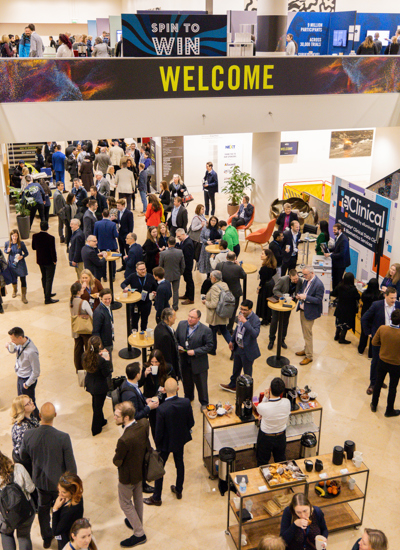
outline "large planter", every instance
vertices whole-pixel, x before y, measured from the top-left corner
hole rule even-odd
[[[229,217],[230,217],[236,213],[239,209],[239,205],[234,205],[228,204],[227,207],[227,209]]]
[[[28,216],[17,216],[17,224],[19,233],[22,240],[25,240],[29,239],[30,235],[30,217]]]

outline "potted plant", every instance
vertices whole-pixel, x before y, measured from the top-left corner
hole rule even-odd
[[[10,193],[13,199],[15,199],[15,208],[17,216],[17,224],[21,239],[25,240],[29,239],[30,233],[30,210],[36,203],[35,199],[23,192],[20,188],[10,187]],[[33,192],[38,189],[34,187],[29,190]]]
[[[236,213],[242,200],[242,198],[245,193],[246,189],[250,188],[254,185],[255,181],[249,174],[240,170],[239,166],[235,165],[232,170],[229,180],[226,182],[226,186],[222,190],[222,192],[229,195],[229,201],[227,207],[228,214],[231,216]]]

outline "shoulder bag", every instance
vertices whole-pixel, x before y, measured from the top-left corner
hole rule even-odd
[[[82,299],[79,305],[78,315],[71,316],[71,323],[72,331],[77,334],[92,334],[93,330],[93,323],[92,319],[89,315],[81,313],[82,305]]]
[[[165,473],[164,463],[160,455],[160,453],[152,448],[149,441],[148,441],[146,453],[144,459],[144,468],[145,478],[147,482],[155,481],[163,477]]]

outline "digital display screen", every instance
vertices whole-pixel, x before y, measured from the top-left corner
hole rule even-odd
[[[347,30],[334,30],[333,35],[333,46],[336,47],[346,47],[347,45]]]

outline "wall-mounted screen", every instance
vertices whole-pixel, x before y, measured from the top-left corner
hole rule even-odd
[[[368,30],[366,36],[372,36],[372,38],[374,38],[376,33],[379,33],[379,39],[382,43],[384,47],[385,46],[391,41],[390,31],[371,30]]]
[[[119,42],[121,40],[122,36],[122,30],[117,30],[116,33],[116,41]]]
[[[333,46],[336,47],[346,47],[347,45],[347,30],[334,30],[333,33]]]

